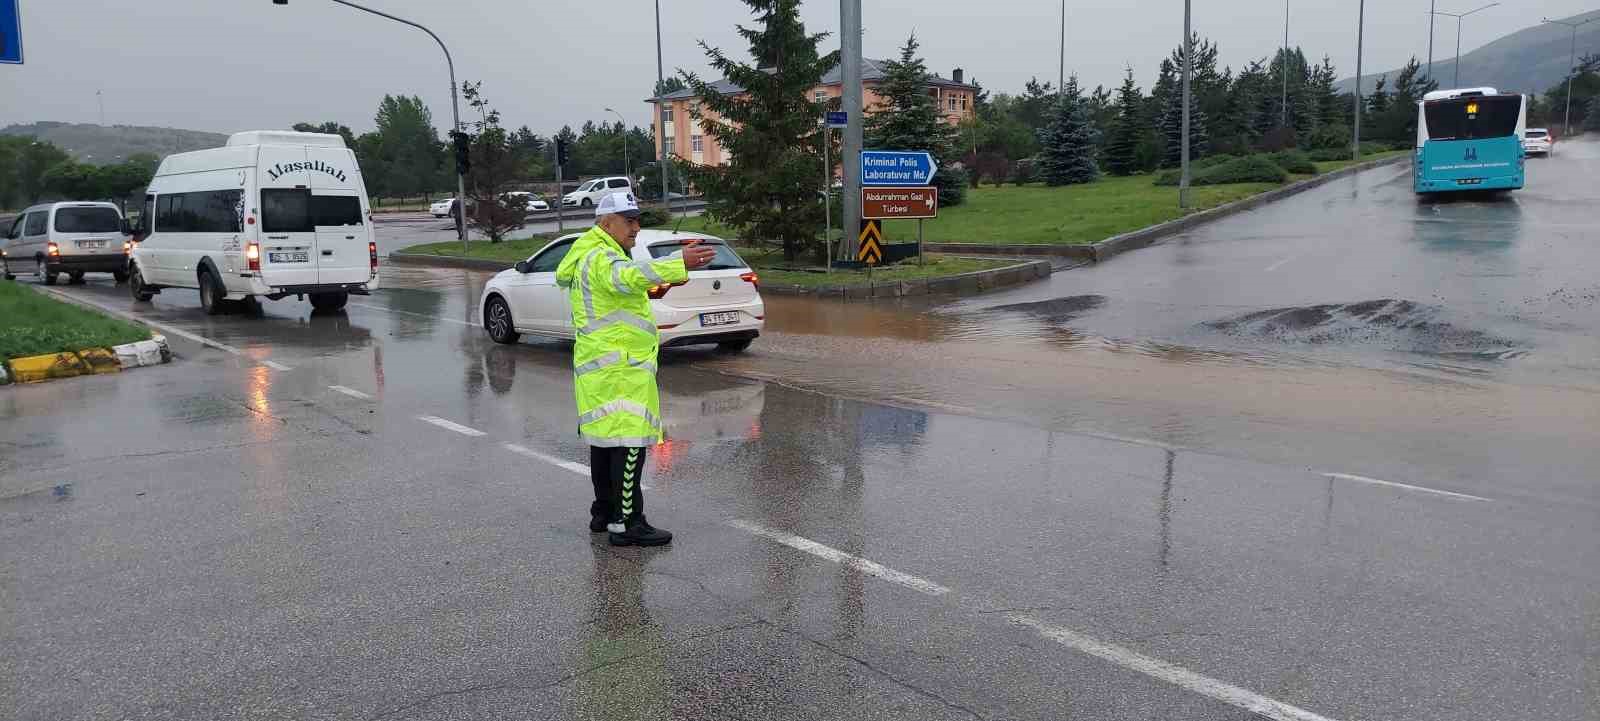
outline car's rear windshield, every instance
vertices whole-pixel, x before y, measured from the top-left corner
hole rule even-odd
[[[1428,138],[1434,140],[1462,140],[1510,137],[1515,133],[1522,107],[1522,96],[1511,95],[1507,96],[1476,96],[1424,102],[1424,113]]]
[[[56,210],[54,222],[54,231],[62,233],[115,233],[121,231],[121,217],[114,208],[104,207],[63,207]]]
[[[262,231],[269,233],[311,232],[317,227],[363,225],[360,201],[354,196],[315,195],[304,189],[263,189],[261,193],[262,201]]]
[[[1527,133],[1527,137],[1534,138],[1542,138],[1547,136],[1547,131],[1541,130],[1528,130]]]
[[[701,270],[722,270],[743,269],[748,267],[732,248],[722,242],[705,240],[701,243],[712,248],[716,251],[711,263]],[[662,258],[682,249],[687,245],[687,241],[678,241],[674,240],[653,244],[648,247],[653,258]]]

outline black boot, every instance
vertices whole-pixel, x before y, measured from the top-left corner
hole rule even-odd
[[[669,544],[673,538],[673,534],[668,531],[655,528],[649,524],[642,514],[629,523],[622,525],[620,533],[613,529],[620,527],[613,524],[611,531],[608,535],[609,543],[614,546],[656,546]]]

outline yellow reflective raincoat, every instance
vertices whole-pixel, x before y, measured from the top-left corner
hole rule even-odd
[[[669,258],[652,261],[633,261],[621,245],[598,226],[593,227],[576,241],[557,269],[556,282],[568,292],[576,341],[574,349],[574,387],[581,435],[589,445],[600,447],[646,447],[658,443],[662,436],[656,379],[659,339],[647,292],[652,286],[685,282],[689,278],[682,258]]]

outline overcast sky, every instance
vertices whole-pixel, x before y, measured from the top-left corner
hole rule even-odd
[[[374,110],[384,93],[418,94],[430,105],[441,132],[451,121],[447,77],[439,48],[418,30],[323,0],[291,0],[283,7],[266,0],[21,0],[27,65],[0,65],[0,125],[41,120],[99,123],[96,90],[103,92],[105,122],[226,132],[287,126],[297,121],[339,120],[360,132],[372,129]],[[428,25],[451,47],[459,80],[483,80],[483,91],[511,127],[526,124],[541,134],[589,119],[614,118],[603,108],[614,107],[633,125],[648,125],[647,98],[656,76],[653,4],[647,0],[560,2],[528,0],[362,0],[370,6]],[[909,33],[916,31],[929,67],[943,75],[958,66],[993,92],[1018,92],[1031,75],[1053,80],[1057,76],[1059,2],[1051,0],[864,0],[865,55],[891,58]],[[1133,64],[1138,83],[1148,91],[1161,57],[1182,40],[1182,3],[1177,0],[1122,0],[1116,3],[1068,2],[1066,66],[1088,87],[1119,84],[1124,65]],[[745,50],[732,26],[751,21],[746,6],[735,0],[662,0],[664,57],[669,75],[677,68],[705,72],[701,40],[743,56]],[[1270,0],[1196,0],[1194,29],[1221,44],[1221,62],[1234,67],[1269,54],[1283,42],[1284,5]],[[1289,39],[1315,58],[1330,54],[1342,77],[1354,75],[1356,0],[1291,0]],[[1412,55],[1427,56],[1428,0],[1367,2],[1366,71],[1394,68]],[[1564,17],[1592,8],[1596,0],[1512,0],[1468,18],[1462,33],[1463,52],[1538,21],[1541,16]],[[802,7],[810,31],[835,33],[824,48],[837,48],[838,1],[816,0]],[[1436,58],[1453,54],[1455,20],[1441,17],[1436,32]],[[1468,10],[1484,3],[1438,0],[1440,10]]]

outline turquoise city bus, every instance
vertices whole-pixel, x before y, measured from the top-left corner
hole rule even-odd
[[[1523,145],[1527,107],[1525,96],[1518,94],[1501,94],[1493,87],[1430,91],[1418,105],[1417,141],[1413,166],[1415,192],[1419,194],[1479,190],[1513,190],[1523,188],[1525,155]]]

